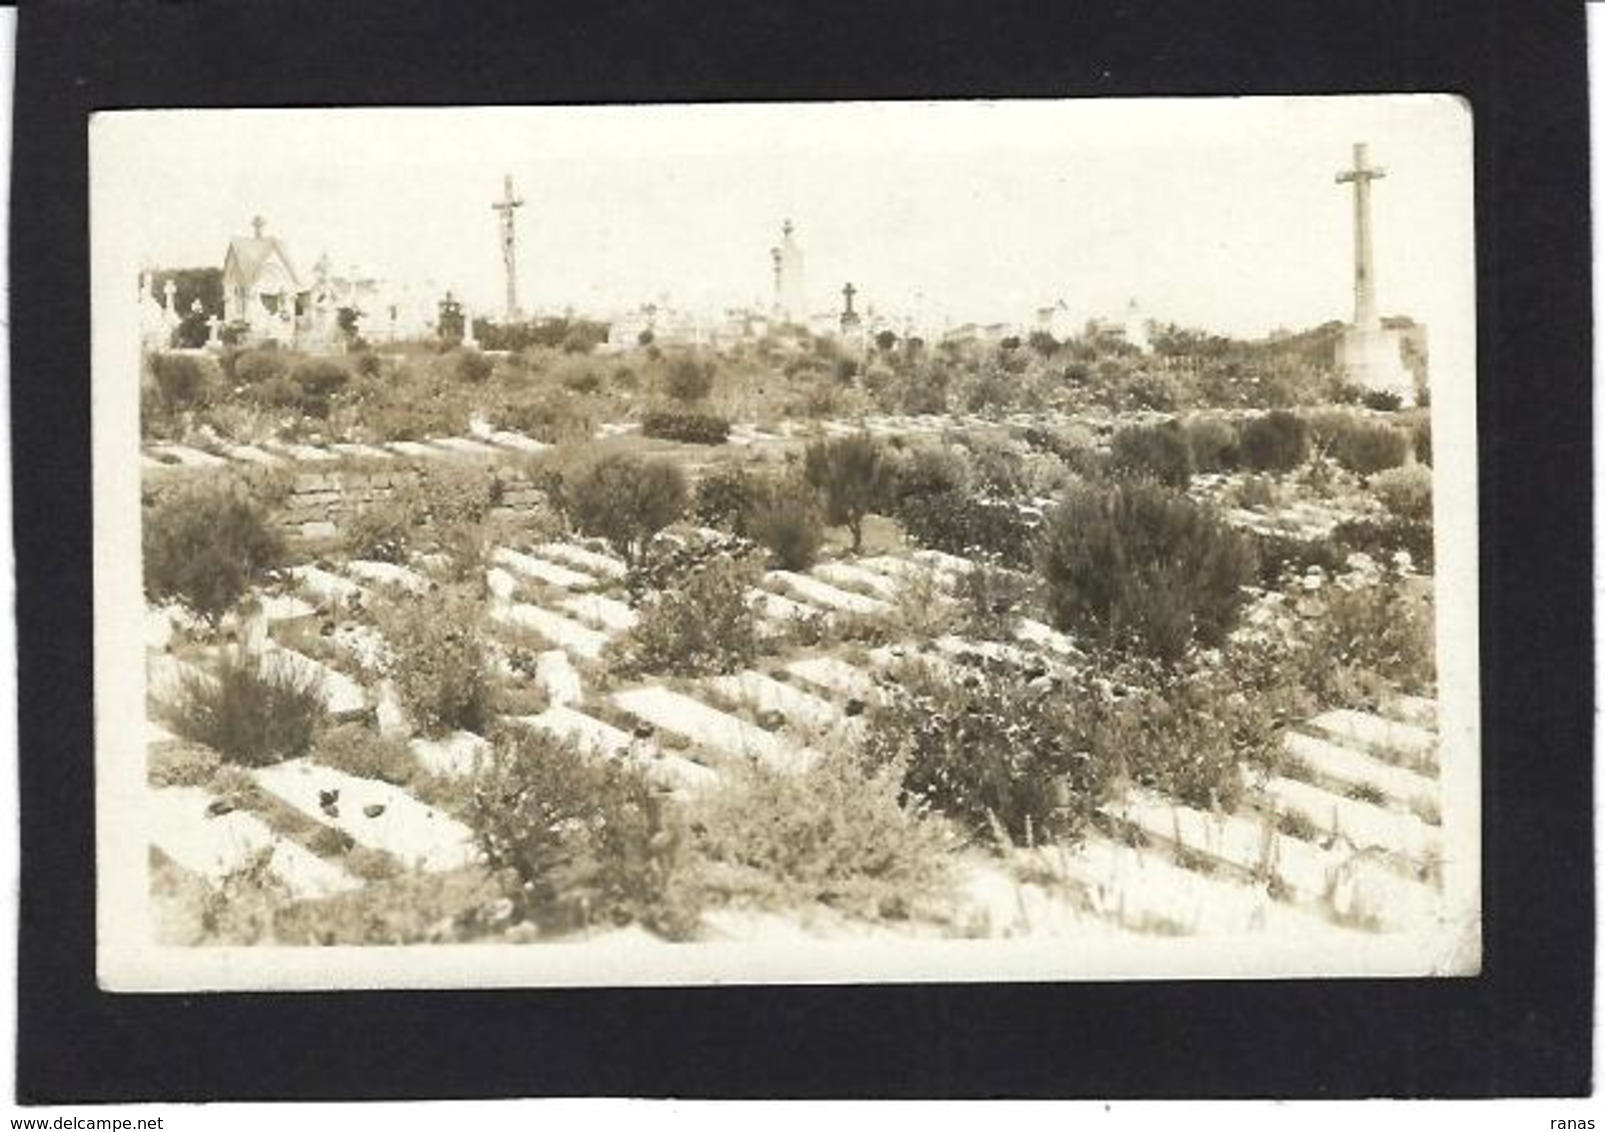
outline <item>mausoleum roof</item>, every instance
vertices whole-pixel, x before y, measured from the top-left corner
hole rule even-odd
[[[237,264],[236,269],[247,286],[255,280],[266,263],[276,255],[292,283],[299,290],[302,284],[282,242],[274,237],[252,237],[236,236],[231,239],[225,259],[225,271],[230,258]]]

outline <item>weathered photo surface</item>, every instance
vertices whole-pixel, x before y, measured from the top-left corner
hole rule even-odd
[[[114,990],[1476,974],[1480,961],[1474,295],[1470,110],[1449,96],[100,113],[91,123],[100,981]]]

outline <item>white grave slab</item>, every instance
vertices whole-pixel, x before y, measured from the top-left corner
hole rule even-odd
[[[501,455],[500,449],[473,439],[462,437],[448,437],[433,440],[429,443],[451,454],[482,458],[494,458]]]
[[[626,758],[647,770],[650,775],[671,789],[696,790],[717,782],[719,776],[710,769],[681,756],[664,752],[648,740],[639,740],[621,730],[585,714],[561,705],[554,705],[538,715],[513,718],[518,722],[571,742],[598,757]]]
[[[344,831],[359,845],[388,852],[410,866],[416,864],[425,871],[436,872],[462,867],[478,858],[470,830],[447,815],[418,801],[400,788],[376,780],[364,779],[298,759],[252,771],[254,778],[264,788],[310,818]],[[320,805],[322,792],[338,792],[333,816]],[[375,816],[368,816],[368,807],[383,807]]]
[[[793,686],[776,680],[760,672],[749,670],[739,674],[713,677],[708,682],[709,686],[730,697],[747,702],[760,711],[777,711],[784,715],[790,724],[817,730],[828,729],[846,721],[847,717],[836,705]]]
[[[278,440],[264,441],[263,446],[277,452],[282,452],[294,460],[304,462],[323,462],[334,461],[339,458],[337,454],[323,448],[305,444]]]
[[[538,655],[534,679],[536,683],[546,694],[550,703],[556,705],[578,704],[584,697],[583,682],[579,672],[574,667],[567,652],[560,648],[544,652]]]
[[[257,854],[271,846],[270,872],[284,882],[295,898],[318,898],[360,887],[362,881],[293,842],[276,835],[259,817],[239,809],[219,816],[209,816],[207,810],[214,798],[199,787],[170,787],[150,790],[146,795],[145,810],[151,843],[180,866],[214,884],[247,864]]]
[[[899,587],[885,575],[859,565],[843,562],[826,562],[815,566],[810,572],[815,578],[846,589],[867,590],[874,596],[885,599],[895,599],[900,591]]]
[[[375,446],[357,443],[335,443],[331,445],[332,450],[342,456],[354,459],[368,459],[391,460],[395,459],[395,454],[387,450]]]
[[[975,564],[968,559],[931,549],[922,549],[914,552],[912,557],[918,562],[949,574],[963,574],[975,569]]]
[[[315,607],[303,600],[292,595],[284,594],[267,594],[260,597],[262,615],[270,623],[277,623],[312,616],[316,611]]]
[[[321,601],[343,604],[354,598],[365,597],[365,590],[360,585],[314,565],[292,567],[289,572],[301,588]]]
[[[752,589],[746,595],[748,603],[761,617],[773,621],[784,621],[822,615],[822,610],[767,591]]]
[[[1365,786],[1379,791],[1384,797],[1408,806],[1418,801],[1431,801],[1437,797],[1437,787],[1433,779],[1332,742],[1294,731],[1284,734],[1284,749],[1324,778],[1352,786]]]
[[[499,623],[519,626],[533,631],[582,660],[594,660],[600,656],[609,639],[605,634],[588,628],[567,617],[534,605],[516,603],[490,610],[490,618]]]
[[[1385,719],[1369,713],[1345,709],[1338,709],[1323,713],[1310,721],[1310,726],[1346,744],[1358,745],[1390,761],[1417,768],[1435,766],[1438,741],[1433,733],[1411,725]]]
[[[347,676],[304,654],[270,643],[262,652],[263,672],[280,671],[288,673],[298,680],[316,682],[321,689],[327,710],[336,717],[359,714],[367,710],[368,702],[364,688]]]
[[[518,451],[533,453],[543,452],[552,446],[516,432],[504,430],[498,430],[490,433],[487,439],[500,446]]]
[[[758,759],[778,768],[790,770],[803,768],[819,757],[816,753],[793,745],[770,733],[691,698],[659,686],[648,686],[614,692],[613,699],[618,706],[661,728],[734,756]]]
[[[1266,781],[1261,788],[1265,796],[1281,810],[1300,813],[1324,833],[1338,833],[1356,848],[1373,847],[1420,862],[1441,855],[1441,841],[1436,831],[1414,815],[1388,810],[1336,794],[1297,780],[1276,777]]]
[[[228,458],[236,461],[250,463],[263,466],[278,466],[285,462],[284,457],[271,453],[253,445],[225,446],[224,451]]]
[[[170,458],[166,462],[177,461],[178,466],[190,468],[216,468],[226,466],[229,460],[199,449],[177,444],[151,445],[149,451],[160,457]]]
[[[600,626],[602,630],[610,634],[623,633],[634,627],[639,621],[638,613],[623,602],[593,594],[575,594],[564,598],[557,603],[561,609],[589,623]]]
[[[345,567],[347,573],[364,581],[397,588],[413,594],[423,594],[429,591],[431,584],[427,578],[405,566],[390,562],[357,559],[346,562]]]
[[[535,548],[535,552],[545,558],[568,565],[598,577],[623,578],[627,575],[627,567],[621,559],[573,543],[550,542],[541,544]]]
[[[1015,619],[1014,632],[1016,639],[1062,657],[1079,656],[1079,652],[1070,636],[1042,622],[1033,619],[1020,617]]]
[[[840,589],[810,576],[783,570],[769,571],[767,576],[802,598],[822,607],[860,615],[874,615],[888,613],[892,608],[887,602]]]
[[[785,666],[787,671],[810,684],[838,693],[868,700],[874,696],[878,690],[871,676],[860,668],[833,657],[822,656],[803,658],[789,662]]]
[[[430,444],[414,441],[401,440],[388,442],[385,446],[397,454],[416,459],[437,460],[447,458],[449,453]]]
[[[460,778],[473,773],[480,759],[490,748],[488,741],[473,732],[459,730],[441,739],[415,738],[409,744],[409,748],[423,766],[431,773]]]
[[[595,577],[510,548],[498,547],[491,552],[490,561],[524,576],[546,584],[569,589],[585,589],[596,585]]]

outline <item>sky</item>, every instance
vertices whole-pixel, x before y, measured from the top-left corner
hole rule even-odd
[[[810,309],[838,310],[844,282],[858,287],[857,304],[898,317],[919,300],[936,318],[1028,322],[1036,309],[1062,299],[1076,318],[1117,314],[1134,298],[1147,316],[1242,336],[1348,318],[1352,305],[1352,193],[1333,179],[1362,140],[1387,174],[1372,194],[1380,310],[1432,324],[1464,310],[1471,251],[1471,111],[1449,96],[1340,97],[361,110],[138,111],[97,114],[91,128],[91,174],[117,200],[117,222],[135,225],[140,258],[155,267],[221,266],[228,240],[260,213],[304,275],[324,251],[339,270],[354,265],[393,282],[453,290],[486,315],[501,311],[502,267],[492,204],[509,173],[526,204],[518,213],[520,296],[526,308],[608,314],[656,300],[700,312],[768,303],[772,286],[769,251],[788,217],[803,251]]]

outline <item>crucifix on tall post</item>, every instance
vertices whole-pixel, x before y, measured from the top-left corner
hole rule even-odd
[[[1354,188],[1354,281],[1355,305],[1354,324],[1360,328],[1378,325],[1370,217],[1370,182],[1386,176],[1384,168],[1368,165],[1366,143],[1356,143],[1353,148],[1354,168],[1339,172],[1334,179],[1339,184],[1352,184]]]
[[[515,197],[510,175],[504,175],[504,197],[490,206],[499,213],[500,239],[505,275],[505,318],[509,323],[518,321],[515,210],[524,204],[523,198]]]

